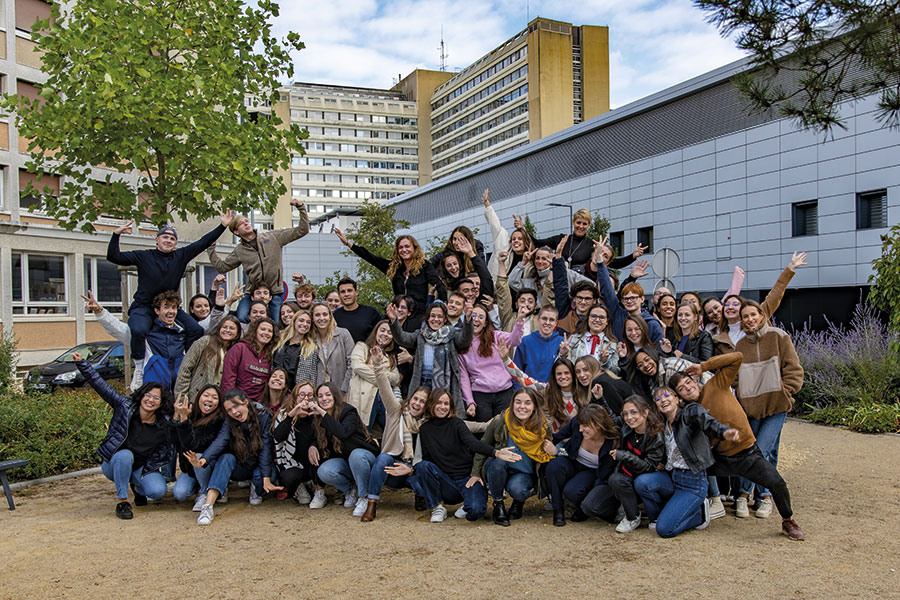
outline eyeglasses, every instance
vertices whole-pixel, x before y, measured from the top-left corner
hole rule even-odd
[[[575,299],[576,301],[589,302],[594,300],[593,296],[588,297],[580,296],[576,296]]]
[[[160,401],[161,400],[161,396],[148,393],[145,393],[143,397],[151,399],[156,401]]]
[[[308,393],[304,393],[300,392],[302,393],[298,393],[298,398],[305,399],[310,399],[314,397],[314,394],[310,392]]]
[[[597,315],[593,314],[588,316],[590,320],[600,321],[604,321],[608,320],[608,317],[604,315]]]
[[[626,296],[622,298],[622,301],[625,302],[636,301],[640,299],[640,296],[633,295],[635,296]]]
[[[482,321],[486,320],[486,319],[485,315],[473,313],[470,317],[471,320],[476,321]]]

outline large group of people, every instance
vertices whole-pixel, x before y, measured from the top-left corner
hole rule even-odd
[[[246,217],[225,212],[218,227],[196,242],[177,249],[177,232],[169,225],[158,230],[155,249],[120,252],[119,239],[130,223],[115,230],[109,245],[109,261],[138,267],[138,285],[126,324],[112,316],[87,293],[87,306],[111,335],[130,344],[135,366],[130,397],[119,393],[101,379],[90,363],[75,355],[77,368],[113,410],[108,432],[99,449],[103,472],[115,485],[117,517],[134,518],[128,488],[137,507],[172,493],[177,502],[192,500],[199,525],[210,525],[232,482],[249,482],[249,502],[279,501],[318,510],[336,501],[362,522],[375,521],[385,488],[411,490],[415,511],[430,511],[430,522],[442,522],[453,504],[455,517],[476,522],[488,512],[499,527],[526,516],[526,500],[536,495],[556,526],[596,519],[616,524],[616,532],[631,533],[645,523],[662,538],[705,528],[732,502],[735,517],[781,515],[781,531],[795,541],[805,537],[793,517],[788,487],[777,468],[781,430],[804,376],[789,335],[770,321],[796,269],[805,264],[805,254],[796,252],[762,303],[740,296],[744,272],[736,267],[732,284],[722,299],[685,292],[678,298],[668,289],[645,290],[641,282],[648,268],[643,245],[619,258],[607,241],[588,238],[591,216],[585,208],[575,212],[571,233],[534,238],[516,216],[510,232],[503,227],[485,191],[482,201],[493,244],[491,255],[466,225],[453,229],[442,251],[429,258],[413,235],[399,235],[390,257],[377,256],[335,229],[334,234],[355,254],[389,278],[395,295],[383,308],[360,305],[357,282],[347,277],[323,298],[299,273],[293,298],[283,293],[281,248],[309,232],[306,207],[295,201],[301,217],[295,228],[258,233]],[[223,276],[216,277],[208,294],[194,296],[184,312],[177,289],[187,263],[205,249],[221,275],[241,266],[247,282],[226,296]],[[213,245],[227,227],[239,241],[223,259]]]

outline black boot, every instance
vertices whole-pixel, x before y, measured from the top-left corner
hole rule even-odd
[[[570,518],[571,521],[576,522],[583,522],[588,520],[589,516],[583,512],[579,505],[573,512]]]
[[[554,510],[553,525],[558,527],[565,526],[566,524],[565,514],[563,510]]]
[[[135,506],[146,506],[148,503],[147,497],[141,494],[136,491],[136,486],[131,482],[130,486],[134,496],[134,502]]]
[[[510,520],[521,519],[523,512],[524,502],[516,500],[513,500],[509,509],[508,514]]]
[[[128,520],[133,518],[133,513],[132,508],[130,503],[126,501],[120,501],[116,506],[115,513],[118,518]]]
[[[506,510],[505,504],[501,501],[494,501],[493,506],[493,522],[498,525],[505,526],[509,526],[510,524],[509,517]]]
[[[425,511],[427,508],[426,501],[424,497],[416,495],[415,498],[415,510],[419,512]]]

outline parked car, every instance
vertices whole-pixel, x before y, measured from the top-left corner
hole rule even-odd
[[[76,367],[72,355],[77,352],[81,354],[97,371],[105,379],[124,378],[124,346],[121,342],[113,341],[104,341],[81,344],[68,350],[51,362],[33,368],[29,370],[24,382],[26,390],[50,392],[58,386],[73,387],[83,386],[85,382],[83,377]]]

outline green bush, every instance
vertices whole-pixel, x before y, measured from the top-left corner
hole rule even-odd
[[[806,417],[809,421],[822,424],[836,426],[845,426],[854,431],[864,433],[900,433],[900,405],[894,404],[872,403],[862,403],[853,405],[832,405],[821,408],[809,407],[813,409]]]
[[[16,349],[16,342],[11,332],[5,332],[0,335],[0,391],[9,389],[13,386],[18,356]]]
[[[23,480],[48,476],[96,466],[100,463],[95,451],[105,435],[112,412],[109,406],[91,389],[59,390],[51,394],[29,395],[8,388],[0,392],[0,459],[26,459],[31,462],[28,466],[10,472],[10,480]]]

